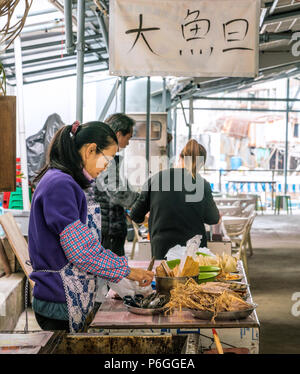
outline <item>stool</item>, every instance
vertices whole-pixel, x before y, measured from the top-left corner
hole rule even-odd
[[[287,213],[288,214],[289,214],[289,210],[292,215],[291,199],[289,195],[277,195],[275,198],[275,212],[274,212],[276,215],[276,211],[279,215],[281,207],[284,208],[284,202]]]
[[[255,205],[255,210],[258,211],[260,207],[260,209],[262,214],[263,214],[263,206],[262,202],[261,197],[260,195],[255,195],[256,200]]]

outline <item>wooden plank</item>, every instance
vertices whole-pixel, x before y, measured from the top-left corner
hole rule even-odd
[[[29,278],[29,275],[32,271],[32,267],[25,263],[30,260],[29,258],[28,245],[17,224],[12,214],[10,212],[0,216],[0,223],[13,250],[26,276]],[[34,286],[34,282],[29,279],[31,285]]]
[[[16,96],[0,96],[0,150],[1,148],[0,157],[0,191],[16,191]]]
[[[1,239],[0,242],[0,270],[3,270],[5,274],[6,275],[10,275],[12,272],[7,255],[6,254],[2,241]]]
[[[10,267],[12,273],[14,273],[18,270],[16,270],[17,266],[17,262],[16,257],[13,251],[11,246],[8,241],[6,237],[5,237],[1,239],[2,241],[2,242]]]

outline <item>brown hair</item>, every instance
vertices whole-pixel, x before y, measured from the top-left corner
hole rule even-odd
[[[192,175],[194,179],[196,175],[199,170],[200,167],[205,164],[207,153],[205,148],[194,139],[190,139],[183,149],[180,154],[180,158],[184,159],[186,157],[185,163],[185,167]],[[203,161],[201,163],[197,162],[197,157],[203,157]]]

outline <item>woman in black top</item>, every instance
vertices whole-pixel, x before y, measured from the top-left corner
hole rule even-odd
[[[213,199],[210,184],[198,173],[200,169],[204,164],[206,159],[206,152],[205,148],[194,140],[190,140],[183,149],[180,155],[180,164],[178,168],[167,169],[159,172],[149,179],[144,186],[140,197],[134,205],[131,211],[130,216],[132,220],[138,223],[144,222],[146,214],[150,211],[149,226],[152,254],[157,259],[163,259],[170,248],[178,244],[184,246],[189,239],[198,234],[202,235],[201,247],[205,247],[207,244],[206,232],[204,224],[217,224],[220,218],[219,212]]]

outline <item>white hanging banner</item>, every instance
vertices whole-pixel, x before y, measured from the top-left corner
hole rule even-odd
[[[221,76],[242,77],[253,77],[258,74],[259,34],[260,0],[110,0],[109,56],[109,64],[110,74],[121,76],[168,76],[217,77]]]

